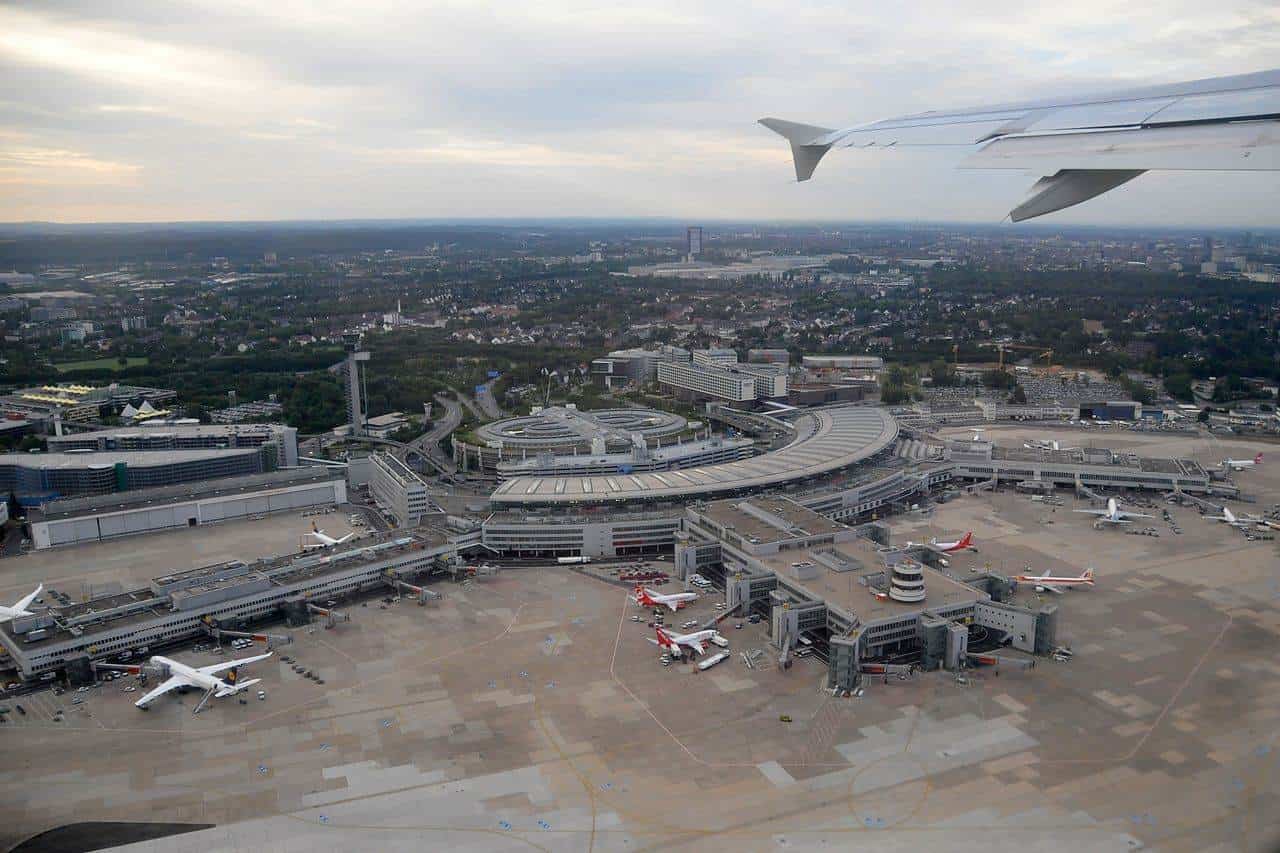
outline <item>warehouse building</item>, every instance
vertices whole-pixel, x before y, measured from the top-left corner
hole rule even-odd
[[[49,451],[134,452],[164,450],[249,448],[272,447],[276,454],[275,467],[288,468],[298,466],[297,430],[293,427],[277,424],[164,424],[125,429],[107,429],[48,437]]]
[[[346,481],[343,471],[327,468],[302,468],[184,485],[145,489],[119,494],[56,500],[29,511],[27,516],[33,548],[39,549],[111,539],[166,530],[194,527],[275,512],[347,503]]]
[[[87,667],[88,661],[150,654],[158,648],[200,635],[207,619],[222,627],[241,625],[278,615],[303,599],[337,597],[385,586],[389,576],[407,579],[441,569],[442,562],[457,554],[456,544],[427,532],[385,534],[318,554],[291,555],[247,564],[236,560],[154,578],[149,585],[77,604],[50,608],[0,624],[0,641],[23,678],[30,680],[74,666]]]

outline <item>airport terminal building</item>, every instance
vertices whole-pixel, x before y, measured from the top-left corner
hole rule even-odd
[[[1023,447],[998,446],[989,441],[957,441],[949,442],[944,456],[954,467],[955,477],[969,480],[1051,484],[1057,487],[1074,488],[1078,483],[1093,488],[1113,489],[1118,488],[1208,493],[1212,480],[1209,472],[1193,459],[1169,459],[1151,458],[1099,448],[1078,448],[1067,450],[1032,449]]]
[[[908,553],[879,544],[870,536],[885,535],[876,526],[860,530],[835,522],[787,498],[752,498],[689,506],[677,543],[675,567],[682,576],[695,572],[723,584],[729,609],[759,615],[770,625],[770,635],[784,665],[793,649],[804,642],[824,651],[828,660],[828,687],[847,690],[857,686],[865,664],[913,658],[925,669],[966,665],[971,627],[1004,635],[1011,647],[1031,653],[1045,653],[1056,643],[1056,605],[1044,605],[1037,612],[999,601],[995,596],[1008,589],[989,575],[969,584],[920,563]]]
[[[349,543],[324,553],[293,555],[254,562],[231,561],[157,577],[146,586],[65,606],[56,606],[0,624],[0,642],[23,677],[29,680],[95,660],[148,655],[158,648],[201,635],[208,622],[227,629],[280,615],[308,599],[324,600],[387,586],[387,578],[409,579],[442,570],[443,563],[457,552],[457,545],[428,531],[388,534]]]

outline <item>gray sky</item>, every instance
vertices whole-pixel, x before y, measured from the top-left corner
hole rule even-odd
[[[4,3],[0,16],[0,221],[206,220],[395,217],[671,216],[688,218],[1001,220],[1037,176],[956,170],[957,154],[834,151],[809,184],[794,184],[786,143],[754,122],[764,114],[838,127],[910,111],[1246,72],[1280,66],[1280,6],[1271,0],[1117,3],[1112,0],[996,3],[772,2],[540,2],[334,3],[317,0],[154,2]],[[1280,173],[1154,173],[1044,222],[1280,226]]]

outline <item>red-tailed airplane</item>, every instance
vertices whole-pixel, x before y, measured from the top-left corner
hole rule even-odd
[[[697,593],[691,592],[669,594],[665,595],[646,588],[641,585],[637,585],[634,590],[632,598],[638,605],[649,607],[666,606],[675,612],[689,602],[698,598]]]
[[[1018,582],[1035,584],[1035,592],[1052,592],[1061,595],[1065,590],[1075,586],[1094,586],[1094,572],[1093,568],[1087,568],[1080,577],[1059,577],[1048,575],[1032,575],[1026,574],[1013,577]]]
[[[1223,460],[1221,464],[1223,468],[1238,471],[1248,468],[1262,465],[1263,461],[1263,453],[1258,452],[1252,460],[1238,460],[1230,458]]]
[[[923,546],[942,553],[951,553],[966,550],[973,547],[972,532],[970,531],[965,534],[961,539],[954,541],[947,541],[941,542],[934,538],[926,543],[919,543]],[[908,542],[908,548],[917,543]]]
[[[694,654],[703,654],[706,649],[705,642],[710,640],[716,634],[716,630],[705,630],[684,634],[672,635],[668,633],[659,625],[656,629],[656,638],[646,638],[652,643],[659,646],[665,651],[678,658],[684,656],[683,646]]]

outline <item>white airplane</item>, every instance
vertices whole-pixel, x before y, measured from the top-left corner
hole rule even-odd
[[[1243,518],[1237,516],[1225,505],[1221,515],[1206,515],[1201,518],[1222,522],[1238,529],[1245,529],[1253,525],[1259,525],[1272,526],[1267,520],[1260,516],[1253,514],[1245,514]]]
[[[1052,592],[1060,595],[1067,589],[1077,586],[1094,586],[1094,572],[1093,568],[1087,568],[1080,577],[1059,577],[1048,575],[1033,575],[1027,574],[1015,576],[1015,581],[1034,584],[1035,592]]]
[[[967,532],[961,539],[952,541],[941,542],[934,538],[927,543],[916,543],[908,542],[908,547],[912,547],[918,544],[943,553],[949,553],[966,550],[972,547],[972,532]]]
[[[1280,69],[1071,98],[1064,97],[955,110],[946,109],[897,117],[839,130],[770,118],[759,119],[761,124],[786,138],[791,146],[797,181],[809,180],[824,154],[835,146],[878,150],[920,145],[949,145],[975,149],[962,168],[1033,170],[1045,176],[1032,186],[1028,198],[1008,214],[1016,222],[1071,207],[1113,189],[1150,170],[1280,171]]]
[[[1235,471],[1242,471],[1244,469],[1262,465],[1263,461],[1263,453],[1258,452],[1252,460],[1237,460],[1228,458],[1222,461],[1221,466],[1225,469],[1229,469]]]
[[[341,538],[334,538],[329,536],[313,522],[313,530],[306,534],[317,540],[318,544],[303,546],[309,548],[318,548],[329,547],[346,542],[356,534],[353,532]]]
[[[1077,449],[1076,447],[1064,447],[1056,440],[1032,439],[1024,443],[1024,447],[1028,449],[1048,450],[1057,451],[1071,451]]]
[[[705,630],[684,634],[670,635],[659,625],[656,629],[656,638],[645,638],[650,642],[659,646],[674,657],[684,657],[683,647],[688,649],[691,654],[703,654],[706,649],[705,643],[716,634],[716,630]]]
[[[982,428],[970,428],[971,434],[971,441],[975,442],[983,440],[983,433],[986,431]]]
[[[688,602],[698,598],[698,594],[693,592],[669,594],[661,594],[639,585],[635,587],[632,598],[638,605],[648,607],[666,606],[674,613]]]
[[[1073,512],[1098,516],[1096,523],[1119,524],[1131,524],[1130,519],[1139,518],[1153,518],[1151,515],[1132,512],[1119,509],[1118,504],[1115,498],[1107,498],[1107,509],[1078,509]]]
[[[205,690],[205,695],[192,713],[197,713],[211,697],[222,698],[242,692],[262,680],[238,681],[238,668],[271,657],[273,652],[219,663],[203,667],[193,667],[163,656],[151,656],[150,665],[167,669],[170,677],[136,701],[135,706],[144,710],[157,698],[176,689],[195,687]],[[114,667],[135,673],[141,672],[142,666]],[[227,672],[226,678],[217,678],[218,673]]]
[[[43,590],[43,584],[40,584],[35,591],[20,599],[11,607],[0,606],[0,621],[9,620],[20,617],[32,615],[27,609]]]

